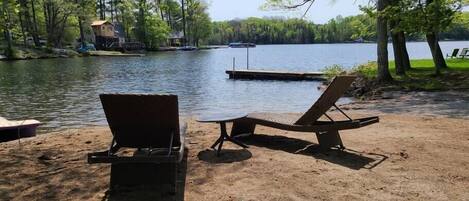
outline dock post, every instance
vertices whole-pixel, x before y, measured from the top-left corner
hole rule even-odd
[[[233,71],[235,71],[235,57],[233,57],[232,62],[233,66],[232,64]]]
[[[233,57],[233,72],[232,77],[234,80],[235,72],[235,57]]]
[[[249,70],[249,44],[247,47],[247,70]]]

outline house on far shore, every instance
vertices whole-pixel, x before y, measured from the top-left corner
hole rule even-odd
[[[106,20],[98,20],[92,22],[91,26],[93,30],[95,37],[95,43],[96,49],[102,50],[113,49],[118,49],[122,47],[122,44],[126,43],[125,42],[125,37],[123,31],[122,26],[118,25],[116,25]]]
[[[168,41],[168,45],[172,47],[178,47],[184,44],[184,34],[181,32],[173,32],[169,34]]]

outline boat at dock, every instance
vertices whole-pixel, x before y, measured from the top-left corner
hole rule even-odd
[[[229,43],[229,45],[228,46],[232,48],[245,48],[252,47],[256,47],[256,44],[252,43],[247,43],[235,42],[233,43]]]

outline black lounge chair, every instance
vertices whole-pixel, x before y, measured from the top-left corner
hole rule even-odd
[[[455,48],[457,49],[454,49],[451,55],[447,54],[446,57],[446,58],[450,57],[448,58],[457,58],[458,57],[459,49],[460,48]]]
[[[177,164],[181,162],[184,152],[184,140],[186,125],[180,127],[179,123],[178,104],[178,98],[174,95],[146,95],[124,94],[101,94],[100,97],[102,104],[113,138],[109,150],[102,152],[92,153],[88,154],[88,163],[111,163],[111,189],[118,186],[127,186],[144,185],[153,186],[157,184],[158,180],[169,180],[172,186],[171,191],[176,193]],[[132,148],[136,149],[132,156],[125,156],[117,152],[122,148]]]
[[[379,122],[379,117],[376,116],[356,119],[353,119],[344,112],[336,105],[336,101],[343,95],[357,77],[351,76],[339,76],[334,78],[331,83],[320,97],[307,112],[295,121],[291,121],[289,122],[285,115],[280,115],[276,116],[268,115],[270,118],[268,119],[258,114],[250,114],[245,118],[235,121],[232,128],[231,135],[234,137],[254,134],[256,125],[260,125],[288,131],[305,132],[315,132],[322,150],[335,147],[341,149],[345,149],[339,134],[339,130],[355,129]],[[349,120],[337,121],[335,120],[326,113],[333,106]],[[318,120],[323,116],[327,117],[328,121]]]

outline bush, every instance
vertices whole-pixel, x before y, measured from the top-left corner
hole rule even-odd
[[[358,65],[352,68],[352,70],[351,70],[353,74],[357,74],[363,76],[367,78],[374,78],[376,74],[377,69],[376,68],[377,65],[376,62],[369,62],[367,63]]]
[[[324,68],[323,73],[324,71],[324,76],[328,79],[332,79],[334,77],[339,75],[343,75],[347,74],[347,71],[343,66],[335,64],[334,65],[328,66]]]

